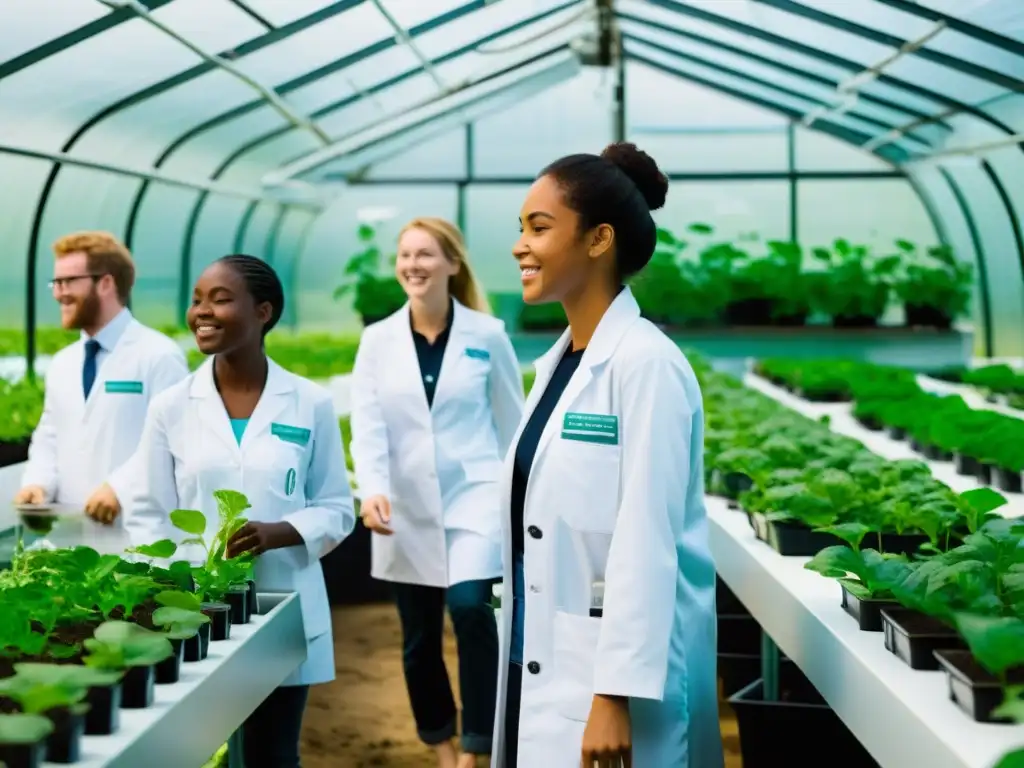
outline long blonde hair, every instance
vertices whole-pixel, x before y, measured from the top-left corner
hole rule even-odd
[[[436,217],[417,217],[404,226],[399,234],[399,238],[411,229],[420,229],[433,237],[440,247],[445,257],[449,262],[459,265],[459,270],[449,279],[449,292],[455,299],[468,308],[487,314],[492,314],[492,309],[485,293],[477,279],[469,263],[468,254],[463,235],[457,226],[446,220]]]

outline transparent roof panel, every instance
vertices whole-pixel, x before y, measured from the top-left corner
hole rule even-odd
[[[465,0],[432,0],[428,2],[421,0],[381,0],[381,4],[384,8],[398,24],[406,30],[440,15],[448,13],[465,4]]]
[[[5,62],[42,45],[106,15],[109,11],[99,3],[84,3],[79,0],[35,0],[33,12],[13,12],[7,8],[3,12],[3,32],[0,36],[0,62]]]
[[[984,28],[997,31],[1002,35],[1024,42],[1024,5],[1014,0],[917,0],[918,4],[955,18],[963,20]]]
[[[284,26],[304,17],[311,15],[330,6],[338,4],[336,0],[244,0],[245,4],[268,21],[278,27]]]

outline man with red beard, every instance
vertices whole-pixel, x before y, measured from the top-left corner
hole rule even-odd
[[[39,504],[51,502],[81,506],[92,519],[110,525],[120,517],[122,500],[130,498],[131,471],[128,465],[140,438],[149,402],[159,392],[189,375],[184,353],[172,339],[136,321],[127,306],[135,278],[135,268],[129,250],[114,236],[105,232],[77,232],[61,238],[54,245],[54,277],[50,285],[60,308],[62,327],[81,330],[81,339],[56,353],[46,374],[44,411],[32,438],[22,489],[16,495],[15,504]]]

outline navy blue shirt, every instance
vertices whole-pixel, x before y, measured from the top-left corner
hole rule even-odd
[[[428,407],[432,406],[438,380],[452,324],[454,311],[451,301],[449,305],[446,327],[432,343],[423,335],[412,328],[412,318],[410,312],[410,326],[412,333]]]
[[[565,388],[578,367],[585,350],[572,351],[571,343],[555,368],[552,376],[521,434],[516,450],[513,472],[511,495],[511,524],[513,553],[520,553],[524,552],[524,512],[526,488],[535,454],[542,434]]]

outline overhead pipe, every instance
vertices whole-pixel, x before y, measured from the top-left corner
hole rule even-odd
[[[941,121],[948,117],[963,112],[960,107],[956,105],[936,114],[920,118],[915,120],[895,127],[891,130],[873,138],[863,144],[861,148],[870,151],[882,146],[897,141],[911,131],[921,126]]]
[[[914,40],[908,41],[899,47],[896,51],[875,64],[851,76],[837,86],[838,92],[843,93],[859,90],[863,86],[874,80],[895,62],[904,56],[914,53],[943,31],[947,26],[945,21],[938,21],[928,33]]]
[[[393,16],[385,7],[382,0],[372,0],[373,4],[395,32],[396,38],[399,42],[410,50],[420,63],[424,70],[434,81],[440,90],[444,90],[446,86],[429,59],[421,51],[407,31]]]
[[[1024,134],[1018,133],[1004,138],[963,147],[955,147],[928,154],[905,163],[904,166],[911,166],[925,164],[945,158],[963,156],[976,157],[988,152],[1024,144]]]
[[[328,145],[331,141],[330,136],[311,119],[290,106],[272,89],[259,82],[216,54],[205,49],[191,41],[154,17],[146,6],[137,0],[97,0],[111,9],[127,7],[134,11],[138,16],[218,68],[230,74],[257,92],[264,101],[295,127],[311,133],[321,144]]]

